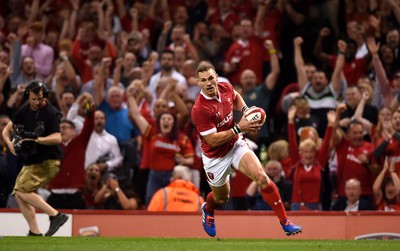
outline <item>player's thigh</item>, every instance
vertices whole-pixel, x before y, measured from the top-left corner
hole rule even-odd
[[[254,181],[259,185],[260,185],[265,182],[269,182],[269,178],[268,177],[265,173],[259,160],[253,151],[247,151],[242,157],[239,163],[239,168],[238,166],[239,171],[246,175]]]

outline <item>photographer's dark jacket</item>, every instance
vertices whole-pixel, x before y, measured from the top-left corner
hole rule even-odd
[[[28,102],[26,102],[15,114],[12,120],[14,126],[19,124],[24,126],[25,132],[34,132],[39,122],[43,122],[44,128],[44,132],[38,136],[44,137],[52,134],[56,132],[60,132],[60,120],[62,115],[55,107],[48,103],[45,107],[37,111],[31,110]],[[60,145],[44,145],[35,143],[31,141],[29,144],[35,144],[36,149],[35,153],[31,153],[25,156],[25,165],[30,165],[40,163],[47,160],[52,159],[58,159],[58,160],[62,158],[62,151]],[[24,142],[24,144],[28,142]]]

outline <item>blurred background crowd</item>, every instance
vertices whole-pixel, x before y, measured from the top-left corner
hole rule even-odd
[[[267,111],[267,121],[257,135],[245,135],[252,149],[259,155],[267,173],[276,183],[288,210],[333,210],[346,211],[369,210],[400,210],[400,51],[400,0],[92,0],[4,0],[0,9],[0,132],[24,101],[22,94],[31,80],[38,79],[46,81],[49,91],[48,100],[62,112],[61,133],[64,153],[59,174],[45,188],[38,191],[53,207],[63,209],[118,209],[141,210],[198,210],[209,188],[202,168],[199,135],[191,121],[191,108],[201,90],[197,85],[196,66],[205,59],[214,65],[221,82],[229,82],[245,99],[248,106],[259,106]],[[270,210],[259,195],[257,186],[239,172],[231,176],[232,189],[230,202],[222,210]],[[18,207],[10,193],[24,160],[22,156],[12,156],[0,135],[0,207]],[[89,109],[92,102],[97,107],[93,115]]]

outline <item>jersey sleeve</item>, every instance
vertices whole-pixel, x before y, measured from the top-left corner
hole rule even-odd
[[[213,121],[212,120],[212,116],[213,116],[210,110],[208,109],[201,109],[198,107],[194,107],[192,111],[192,118],[194,125],[195,123],[196,128],[201,136],[206,136],[217,131],[217,129]]]

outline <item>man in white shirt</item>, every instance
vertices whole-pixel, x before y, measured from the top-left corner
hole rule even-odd
[[[105,130],[105,113],[99,110],[95,112],[95,126],[94,130],[91,135],[89,142],[87,146],[85,158],[85,169],[87,169],[90,164],[97,162],[102,172],[107,171],[112,171],[121,165],[123,160],[119,146],[116,137],[112,135]]]
[[[150,79],[148,89],[153,96],[154,100],[156,100],[156,91],[159,80],[163,77],[171,77],[177,80],[178,82],[177,86],[181,86],[187,89],[187,84],[186,79],[183,75],[176,71],[174,67],[175,55],[173,51],[169,50],[165,50],[161,55],[160,64],[161,62],[161,71],[153,75]]]

